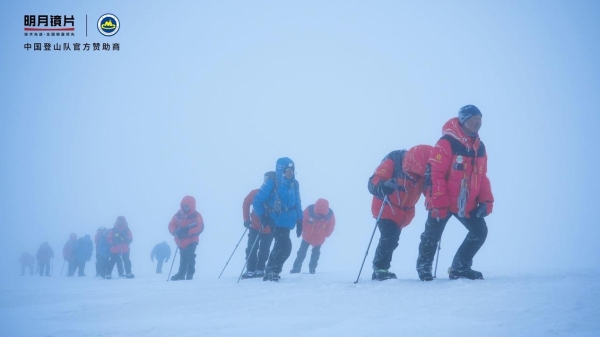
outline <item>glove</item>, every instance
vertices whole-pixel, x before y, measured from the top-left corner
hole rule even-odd
[[[302,227],[302,220],[298,220],[296,225],[296,229],[297,237],[299,238],[301,236],[303,228]]]
[[[245,228],[250,228],[251,224],[251,221],[247,220],[243,222],[243,224]]]
[[[189,236],[188,235],[190,227],[185,227],[185,228],[181,228],[176,231],[177,235],[177,237],[181,238]]]
[[[397,187],[397,184],[391,180],[386,180],[386,181],[382,183],[381,182],[379,187],[381,194],[385,195],[389,195],[392,194]]]
[[[477,207],[477,208],[472,211],[471,211],[470,215],[471,217],[482,218],[487,216],[488,214],[487,207],[487,203],[483,202],[485,203],[480,203]]]
[[[448,215],[448,208],[432,208],[430,212],[430,216],[438,221],[442,220],[440,219],[445,219]]]

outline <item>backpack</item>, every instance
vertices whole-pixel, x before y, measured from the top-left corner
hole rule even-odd
[[[394,164],[394,171],[392,179],[405,179],[414,180],[402,171],[402,163],[405,155],[407,151],[405,150],[396,150],[391,152],[383,158],[380,164],[389,159],[392,159]],[[368,189],[371,194],[378,197],[382,197],[381,193],[378,190],[378,186],[373,183],[373,179],[375,175],[375,172],[368,178]]]

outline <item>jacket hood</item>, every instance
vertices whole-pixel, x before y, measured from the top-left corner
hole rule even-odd
[[[114,227],[115,228],[118,230],[123,230],[129,227],[125,217],[123,216],[118,216],[115,222]]]
[[[458,117],[454,117],[445,123],[442,130],[442,135],[448,135],[456,139],[463,144],[466,148],[471,148],[469,138],[462,129],[460,125]],[[474,139],[478,139],[480,137],[477,135],[475,135]]]
[[[69,239],[70,241],[74,241],[77,240],[77,236],[76,233],[71,233]]]
[[[314,208],[314,212],[317,214],[323,215],[327,215],[329,212],[329,203],[326,199],[320,198],[316,201]]]
[[[196,201],[194,197],[192,196],[184,196],[180,204],[180,208],[183,209],[183,206],[187,204],[190,209],[190,210],[188,213],[188,214],[193,213],[196,211]]]
[[[292,167],[295,172],[295,167],[294,163],[290,158],[284,157],[283,158],[279,158],[276,163],[276,175],[279,182],[283,182],[286,180],[284,176],[284,172],[288,167]]]
[[[403,160],[402,165],[402,171],[409,173],[413,173],[422,177],[424,176],[426,167],[430,154],[434,147],[427,145],[418,145],[409,149],[406,153]]]

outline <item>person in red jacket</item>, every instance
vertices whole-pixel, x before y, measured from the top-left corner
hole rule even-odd
[[[110,246],[110,257],[106,271],[105,279],[110,279],[112,276],[112,271],[117,260],[122,260],[125,271],[125,278],[134,278],[134,274],[132,274],[132,265],[130,259],[130,244],[133,242],[132,233],[124,216],[118,216],[113,228],[108,231],[107,238],[108,243]]]
[[[407,227],[415,216],[415,205],[424,191],[424,179],[426,164],[432,149],[430,145],[418,145],[407,150],[394,151],[387,155],[376,169],[368,184],[369,190],[373,195],[372,206],[372,215],[376,220],[381,212],[377,225],[380,232],[380,239],[374,256],[372,280],[378,280],[397,279],[396,275],[389,271],[394,250],[397,248],[402,228]]]
[[[316,203],[307,207],[303,212],[302,239],[293,267],[290,273],[300,273],[303,262],[306,256],[309,245],[313,247],[311,252],[311,256],[309,264],[309,272],[314,275],[320,255],[320,249],[326,239],[331,235],[334,230],[335,224],[335,217],[333,212],[329,207],[329,202],[325,199],[319,198]]]
[[[494,199],[492,194],[490,181],[487,176],[487,156],[484,144],[480,141],[478,133],[482,123],[482,115],[479,109],[472,104],[460,108],[457,118],[450,119],[443,127],[443,136],[435,145],[427,164],[429,188],[426,194],[426,207],[429,212],[419,247],[419,254],[416,267],[421,280],[432,281],[431,268],[437,246],[449,217],[453,215],[467,228],[468,233],[455,255],[451,266],[448,271],[450,278],[484,279],[482,273],[471,269],[473,258],[486,240],[488,230],[484,217],[492,212]]]
[[[259,277],[263,277],[265,273],[264,271],[266,263],[270,253],[270,248],[273,240],[273,236],[269,226],[262,227],[260,220],[253,210],[250,211],[254,198],[254,197],[260,189],[253,189],[245,198],[243,204],[243,213],[244,227],[249,228],[248,239],[248,244],[246,250],[246,255],[247,263],[246,272],[241,276],[244,279]]]
[[[168,226],[168,230],[174,237],[175,242],[180,251],[180,263],[178,273],[172,276],[170,280],[192,280],[195,272],[195,251],[199,241],[199,236],[202,232],[204,228],[203,218],[200,213],[196,211],[196,202],[193,196],[185,196],[180,203],[180,208],[172,218]]]
[[[75,233],[71,233],[69,239],[65,244],[63,248],[63,257],[65,261],[67,261],[68,265],[67,276],[73,276],[77,268],[77,262],[75,256],[75,249],[77,241],[77,236]]]

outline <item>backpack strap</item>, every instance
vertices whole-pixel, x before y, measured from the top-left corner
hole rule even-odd
[[[480,139],[479,146],[476,153],[473,149],[469,149],[458,140],[450,135],[445,135],[440,138],[447,140],[451,146],[451,150],[453,155],[459,155],[467,157],[481,157],[485,156],[486,151],[483,143]]]
[[[316,214],[314,211],[314,204],[308,206],[308,210],[309,214],[310,217],[316,219],[322,219],[329,220],[331,217],[333,213],[331,209],[328,210],[328,214],[324,215]]]
[[[273,208],[266,202],[264,204],[265,210],[266,208],[267,213],[276,213],[278,216],[281,212],[290,210],[286,207],[282,207],[280,197],[278,191],[278,187],[279,185],[277,180],[275,171],[270,171],[265,173],[264,177],[265,181],[272,180],[273,182],[273,188],[271,192],[270,196],[275,195],[275,200]]]

